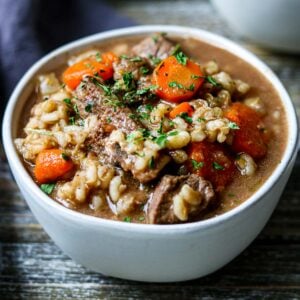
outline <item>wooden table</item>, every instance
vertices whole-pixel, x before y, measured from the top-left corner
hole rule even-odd
[[[0,155],[0,241],[2,241],[2,271],[0,275],[0,299],[148,299],[300,299],[300,185],[299,181],[300,167],[300,158],[299,156],[292,175],[276,210],[267,226],[251,246],[232,262],[222,269],[211,275],[201,279],[182,283],[168,284],[151,284],[127,281],[106,277],[88,270],[71,260],[55,245],[37,222],[28,208],[10,174],[3,152]],[[254,52],[274,70],[283,82],[300,112],[300,61],[298,56],[271,53],[256,47],[249,42],[240,39],[219,17],[208,1],[201,0],[185,1],[168,0],[164,1],[136,1],[111,1],[120,12],[129,16],[141,24],[177,24],[191,26],[209,30],[230,38],[245,46]]]

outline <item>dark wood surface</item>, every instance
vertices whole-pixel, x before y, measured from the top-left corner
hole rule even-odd
[[[204,278],[188,282],[169,284],[153,284],[128,281],[106,277],[88,270],[71,260],[55,245],[37,222],[28,208],[18,188],[12,178],[3,152],[0,149],[0,237],[2,256],[0,271],[0,299],[300,299],[300,155],[298,158],[294,170],[278,206],[266,227],[256,240],[236,259],[219,271]],[[300,59],[296,56],[270,53],[257,47],[252,44],[237,37],[218,16],[208,1],[152,1],[110,1],[119,11],[131,17],[141,24],[177,24],[198,27],[222,34],[242,44],[257,54],[273,69],[284,83],[297,107],[300,112]]]

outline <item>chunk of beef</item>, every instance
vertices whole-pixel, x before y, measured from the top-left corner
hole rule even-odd
[[[125,57],[120,59],[120,61],[117,61],[113,63],[114,75],[114,80],[118,80],[122,79],[123,75],[126,73],[132,73],[134,80],[139,80],[140,78],[143,74],[140,69],[143,66],[147,64],[147,60],[141,57]]]
[[[148,209],[148,214],[147,219],[148,223],[155,224],[171,224],[180,222],[179,218],[175,215],[174,210],[174,206],[173,199],[180,191],[183,185],[187,185],[195,191],[200,193],[201,200],[198,206],[191,211],[189,218],[193,218],[196,216],[198,216],[207,209],[210,204],[215,200],[215,194],[212,186],[210,182],[206,180],[199,176],[192,174],[193,175],[173,176],[169,175],[165,175],[157,186],[152,196]]]
[[[81,108],[80,115],[84,117],[91,113],[97,116],[97,124],[89,134],[86,142],[90,147],[92,151],[98,154],[99,159],[104,160],[107,162],[120,165],[126,171],[130,171],[134,177],[143,183],[148,182],[156,178],[164,166],[170,161],[169,157],[163,154],[159,154],[155,161],[155,165],[154,169],[148,168],[142,171],[136,169],[135,166],[136,155],[130,155],[124,151],[120,151],[120,145],[116,142],[112,143],[108,143],[108,139],[112,131],[118,129],[127,135],[134,131],[143,128],[143,125],[137,120],[131,119],[132,112],[130,108],[116,105],[107,102],[107,98],[112,98],[111,101],[119,101],[115,95],[106,96],[104,89],[91,78],[85,78],[84,82],[84,88],[80,87],[77,88],[76,94],[78,101],[82,103]],[[87,113],[83,107],[88,104],[91,105],[91,112]]]
[[[151,37],[148,37],[143,40],[138,44],[133,47],[132,50],[133,54],[145,58],[151,66],[155,66],[155,63],[152,58],[157,58],[161,60],[166,58],[171,55],[172,51],[174,48],[174,43],[162,35],[158,34]]]
[[[154,100],[156,97],[155,93],[150,89],[151,85],[151,77],[147,75],[150,71],[149,66],[146,66],[146,60],[140,57],[125,57],[118,61],[113,63],[114,71],[114,79],[117,81],[114,85],[113,90],[125,104],[129,105],[133,105],[137,103],[145,102]],[[126,74],[127,76],[127,83],[123,81]]]
[[[106,146],[106,150],[109,154],[113,162],[117,162],[121,166],[124,171],[130,171],[134,178],[138,179],[142,183],[146,183],[151,181],[157,178],[162,169],[169,163],[171,159],[168,155],[162,153],[155,159],[153,163],[155,167],[141,170],[136,168],[135,164],[137,157],[136,155],[132,155],[122,151],[118,143],[107,143]]]

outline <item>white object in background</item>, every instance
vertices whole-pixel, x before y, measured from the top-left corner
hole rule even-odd
[[[294,53],[300,53],[300,0],[211,0],[216,9],[234,30],[239,34],[261,45],[272,49]]]
[[[93,270],[111,276],[141,281],[162,282],[182,281],[201,277],[217,270],[233,259],[250,244],[266,224],[278,201],[292,170],[297,152],[298,126],[294,107],[285,89],[274,73],[253,54],[234,43],[220,36],[201,30],[178,26],[151,25],[127,28],[105,32],[81,39],[60,48],[47,55],[32,66],[23,77],[15,89],[10,99],[4,116],[3,127],[3,141],[9,164],[16,180],[27,202],[37,219],[58,246],[76,261]],[[210,219],[194,223],[167,225],[134,224],[93,217],[71,210],[59,204],[42,192],[27,172],[14,146],[20,119],[23,115],[25,104],[34,88],[34,79],[36,75],[54,70],[67,60],[70,55],[103,41],[123,37],[151,34],[155,32],[165,32],[183,37],[192,37],[227,50],[252,65],[270,81],[278,93],[288,116],[287,122],[288,130],[287,145],[280,162],[266,182],[245,202],[228,212]]]

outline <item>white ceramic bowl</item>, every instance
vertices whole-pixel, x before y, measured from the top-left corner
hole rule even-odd
[[[299,16],[300,10],[300,0],[211,0],[215,7],[232,28],[241,35],[251,39],[252,40],[265,47],[281,51],[296,53],[300,53],[300,20]]]
[[[35,64],[23,77],[12,94],[5,113],[3,127],[3,142],[10,166],[18,185],[32,211],[45,230],[59,247],[75,260],[88,268],[111,276],[142,281],[163,282],[188,280],[206,275],[220,268],[230,261],[248,246],[263,228],[270,216],[277,203],[291,172],[296,157],[297,126],[296,115],[291,101],[285,89],[271,70],[252,54],[230,41],[221,37],[202,30],[175,26],[137,26],[98,34],[79,40],[62,47],[47,55]],[[245,202],[236,208],[224,214],[208,220],[194,223],[174,225],[157,225],[135,224],[108,220],[85,215],[68,209],[57,203],[43,193],[34,182],[24,167],[13,142],[16,136],[20,118],[23,113],[27,98],[34,88],[32,79],[41,72],[52,70],[67,58],[69,54],[94,43],[116,37],[146,34],[162,31],[182,36],[190,36],[226,49],[253,65],[270,80],[278,92],[288,115],[288,143],[281,161],[271,176],[259,190]]]

